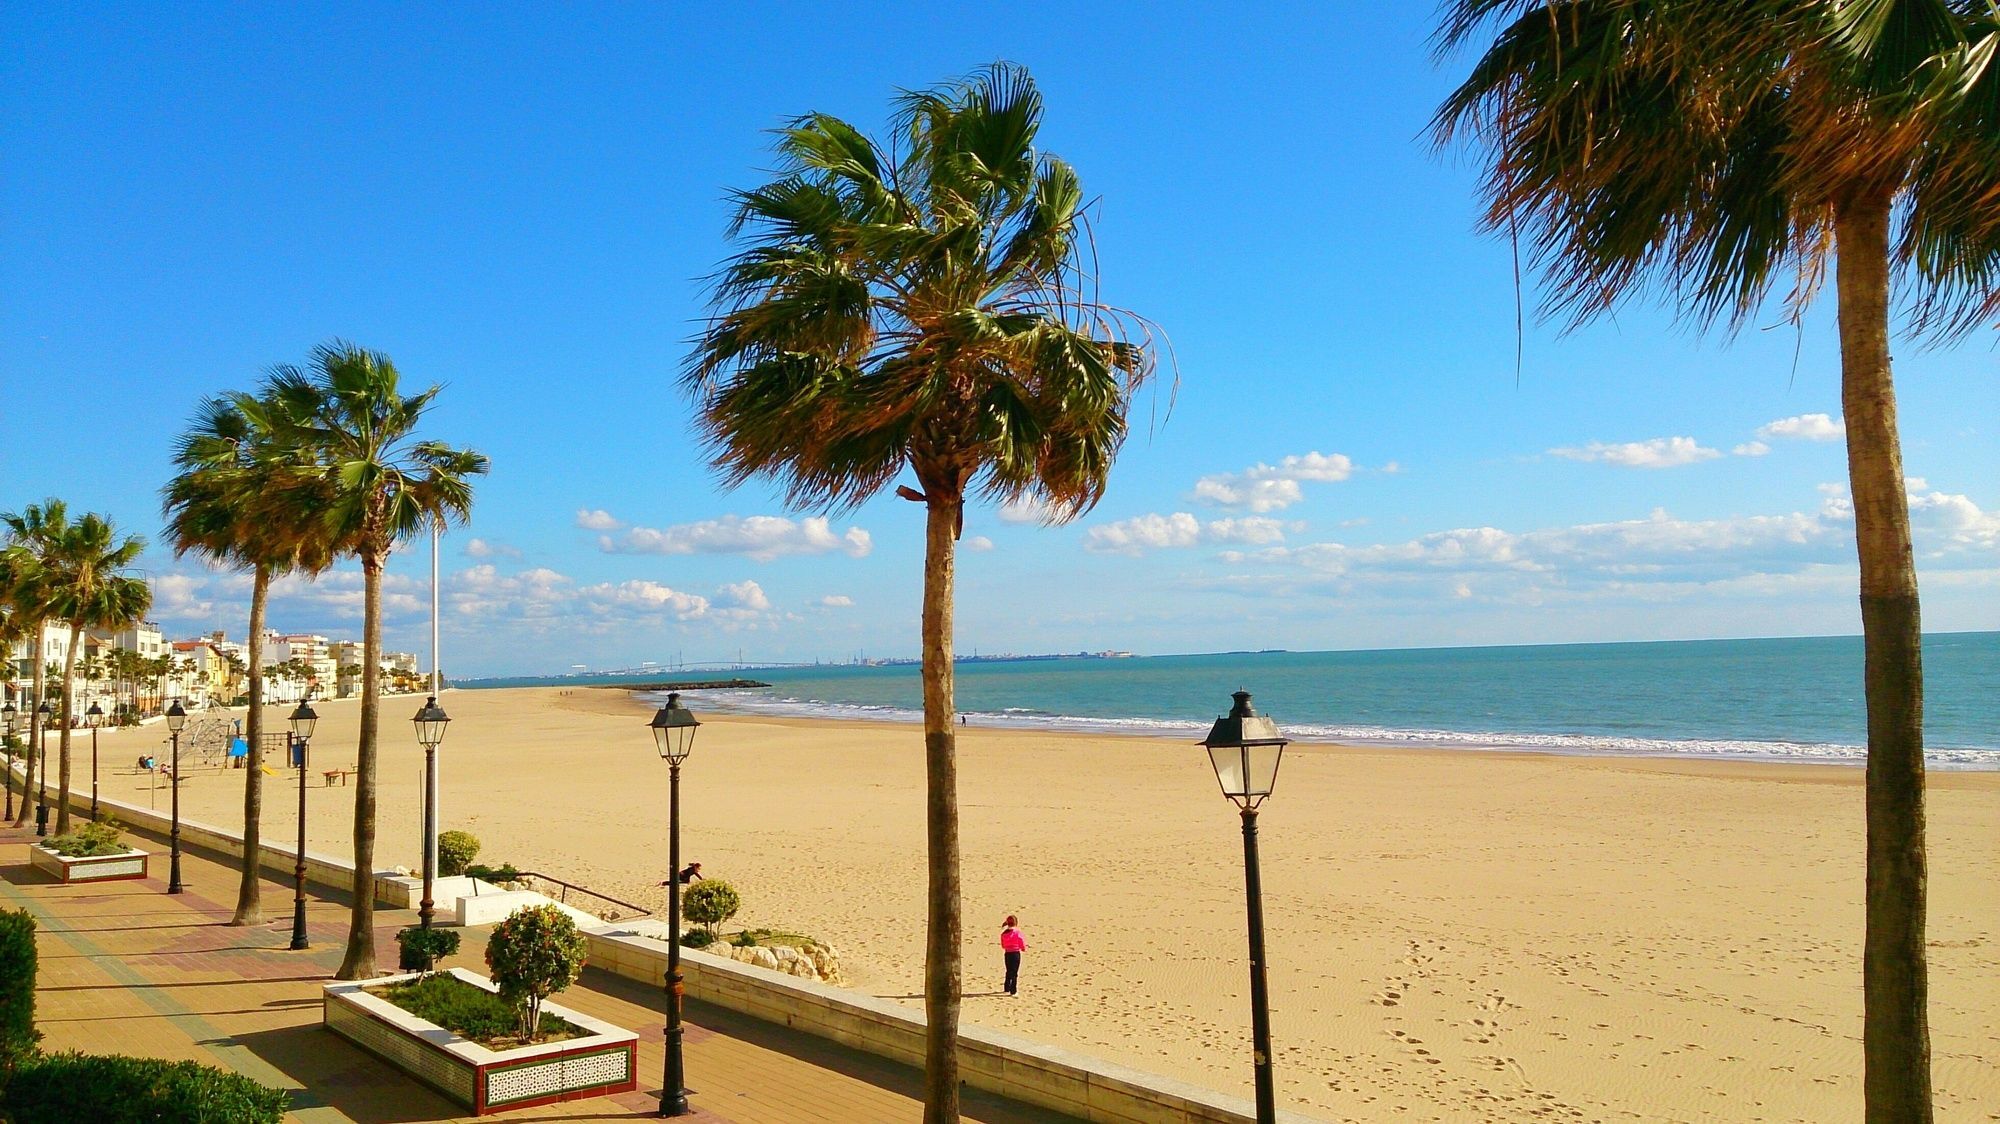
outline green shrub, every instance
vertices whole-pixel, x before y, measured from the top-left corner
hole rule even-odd
[[[496,867],[473,863],[466,866],[462,873],[473,878],[492,883],[512,882],[521,879],[521,872],[510,863]]]
[[[689,921],[704,925],[713,936],[717,925],[727,921],[737,913],[741,905],[740,896],[728,882],[718,879],[708,879],[689,886],[682,894],[682,914]]]
[[[23,911],[0,911],[0,1086],[4,1086],[13,1069],[33,1057],[40,1035],[34,1028],[35,992],[38,962],[34,934],[36,925],[32,915]]]
[[[69,1052],[41,1057],[20,1067],[7,1087],[3,1107],[8,1118],[16,1124],[233,1124],[279,1124],[288,1108],[289,1095],[238,1075],[194,1062],[118,1056],[92,1056]]]
[[[84,822],[69,833],[50,838],[46,845],[60,855],[75,858],[118,854],[128,849],[122,841],[119,828],[114,818],[108,817],[103,822]]]
[[[414,981],[371,989],[371,993],[413,1014],[445,1028],[465,1038],[487,1044],[519,1034],[521,1018],[515,1006],[506,999],[445,973]],[[553,1014],[541,1014],[538,1027],[538,1037],[569,1037],[580,1033],[575,1026]]]
[[[544,998],[571,985],[580,973],[588,954],[588,943],[572,919],[555,904],[523,907],[495,926],[486,946],[486,959],[493,980],[519,1013],[522,1032],[532,1040]]]
[[[437,860],[440,875],[448,877],[466,874],[469,866],[480,850],[480,841],[470,833],[456,830],[439,833],[437,844]]]
[[[426,930],[420,926],[410,926],[397,933],[400,952],[399,963],[402,969],[428,973],[435,970],[437,961],[458,953],[461,943],[461,935],[457,929],[435,928]]]
[[[706,929],[690,929],[682,934],[680,942],[684,947],[695,948],[703,948],[709,946],[717,939],[715,935]]]

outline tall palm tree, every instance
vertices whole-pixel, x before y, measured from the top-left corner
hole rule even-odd
[[[907,469],[919,487],[896,490],[927,508],[922,633],[928,860],[926,1122],[956,1120],[961,928],[952,651],[955,548],[968,498],[1040,498],[1054,523],[1073,518],[1096,504],[1126,431],[1129,396],[1155,366],[1144,321],[1095,301],[1082,188],[1070,165],[1034,147],[1044,103],[1026,70],[1002,63],[960,82],[899,97],[890,140],[877,144],[847,122],[820,113],[801,117],[777,132],[781,179],[735,196],[738,211],[730,233],[743,247],[718,273],[712,318],[697,340],[685,374],[715,466],[732,486],[760,476],[783,483],[794,508],[846,510],[884,491]]]
[[[1910,332],[1937,343],[2000,321],[2000,6],[1977,0],[1451,0],[1440,39],[1449,48],[1492,34],[1494,40],[1436,116],[1438,138],[1482,141],[1488,226],[1523,240],[1550,281],[1549,309],[1581,323],[1650,282],[1693,322],[1739,328],[1761,309],[1781,276],[1796,279],[1786,303],[1796,321],[1833,262],[1850,485],[1854,501],[1868,719],[1864,1086],[1869,1121],[1931,1120],[1925,947],[1926,873],[1919,602],[1890,365],[1891,308],[1900,298]]]
[[[400,393],[400,373],[387,355],[337,340],[315,349],[309,369],[277,368],[266,377],[261,396],[281,405],[294,446],[305,451],[301,477],[327,493],[322,528],[340,552],[357,556],[364,574],[364,663],[375,667],[381,656],[382,579],[388,555],[397,542],[435,526],[466,519],[470,512],[473,478],[489,470],[484,455],[416,437],[418,426],[441,388],[435,385],[413,396]],[[374,849],[380,692],[374,679],[364,679],[357,758],[354,838],[356,879],[346,954],[337,975],[342,979],[366,978],[374,973],[373,892]]]
[[[72,689],[85,628],[121,629],[137,622],[151,606],[151,590],[143,580],[125,573],[144,548],[144,540],[136,536],[120,537],[112,523],[94,512],[71,521],[58,499],[46,502],[39,513],[0,513],[0,520],[36,559],[43,616],[69,624],[69,641],[59,675],[63,686],[59,737],[58,794],[55,831],[60,835],[70,830],[71,751],[77,692]]]
[[[13,607],[14,581],[12,565],[7,552],[0,549],[0,667],[4,667],[4,675],[0,677],[0,684],[11,690],[16,711],[32,709],[19,689],[18,665],[12,658],[14,647],[30,640],[30,634],[25,615]],[[14,782],[12,771],[16,740],[11,730],[5,734],[7,739],[4,782],[11,793]]]
[[[216,563],[251,570],[252,584],[247,631],[248,710],[245,718],[248,749],[244,805],[244,847],[233,926],[261,924],[261,812],[263,800],[264,664],[265,617],[272,580],[289,572],[316,575],[331,565],[333,543],[317,516],[329,498],[316,480],[294,471],[302,451],[290,443],[297,430],[283,414],[283,403],[240,393],[205,399],[177,442],[174,459],[178,474],[162,489],[166,531],[178,557],[193,552]]]
[[[46,700],[49,676],[43,641],[49,615],[40,564],[40,542],[52,524],[68,524],[66,504],[54,498],[43,505],[29,505],[17,515],[0,516],[0,529],[6,535],[6,545],[0,559],[4,559],[6,594],[26,636],[32,683],[31,695],[23,710],[29,727],[23,792],[33,792],[37,762],[41,757],[44,727],[38,706]],[[22,828],[30,816],[31,801],[24,799],[12,826]]]

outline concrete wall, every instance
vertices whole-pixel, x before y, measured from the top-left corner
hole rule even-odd
[[[1252,1102],[995,1030],[965,1024],[960,1033],[961,1077],[968,1086],[1105,1124],[1255,1124]],[[924,1019],[921,1011],[846,989],[831,987],[685,948],[682,957],[685,994],[693,998],[920,1068],[924,1062]],[[614,923],[588,933],[592,966],[655,986],[665,986],[666,944]],[[1281,1111],[1278,1118],[1291,1124],[1315,1124],[1309,1117]]]

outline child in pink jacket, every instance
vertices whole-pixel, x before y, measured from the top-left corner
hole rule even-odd
[[[1005,993],[1010,996],[1016,995],[1019,970],[1023,952],[1027,946],[1025,940],[1018,927],[1018,918],[1014,915],[1007,915],[1000,937],[1005,963]]]

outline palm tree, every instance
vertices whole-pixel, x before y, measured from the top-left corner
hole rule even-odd
[[[25,549],[37,555],[42,612],[47,617],[69,624],[69,643],[60,672],[62,690],[56,834],[65,834],[70,828],[71,747],[77,693],[69,687],[74,681],[83,632],[87,628],[121,629],[137,622],[151,606],[151,590],[143,580],[124,573],[144,548],[144,541],[136,536],[119,537],[113,524],[94,512],[72,522],[58,499],[44,503],[40,513],[0,513],[0,520]]]
[[[322,529],[338,551],[358,557],[364,574],[364,665],[377,666],[381,651],[382,578],[388,555],[397,542],[426,529],[468,517],[472,499],[472,477],[486,473],[490,464],[482,454],[416,438],[417,426],[442,387],[433,386],[411,397],[400,394],[400,374],[388,356],[337,341],[316,348],[309,369],[279,368],[267,375],[261,396],[280,405],[293,446],[304,451],[301,479],[326,492]],[[354,892],[348,943],[338,978],[362,979],[374,973],[373,875],[380,687],[372,677],[364,679],[356,771]]]
[[[250,569],[252,576],[247,648],[248,702],[246,729],[248,752],[244,805],[244,846],[236,908],[230,924],[242,926],[261,924],[261,825],[264,725],[264,619],[272,580],[286,573],[317,575],[332,563],[332,542],[316,518],[327,498],[314,481],[293,471],[300,450],[287,442],[297,432],[279,402],[238,393],[204,400],[177,443],[174,461],[179,472],[162,491],[166,529],[178,557],[193,552],[219,564]]]
[[[1435,118],[1441,142],[1467,135],[1483,143],[1487,226],[1524,240],[1550,282],[1549,309],[1580,323],[1651,281],[1693,322],[1738,329],[1763,307],[1777,278],[1796,278],[1786,305],[1796,323],[1832,262],[1838,309],[1842,388],[1859,566],[1868,722],[1864,1086],[1869,1121],[1931,1120],[1925,947],[1926,875],[1919,603],[1890,364],[1891,304],[1901,299],[1911,332],[1938,343],[2000,321],[2000,7],[1973,0],[1452,0],[1440,38],[1448,49],[1494,31],[1494,40]]]
[[[17,664],[12,658],[14,647],[29,641],[31,636],[25,615],[13,607],[15,583],[13,567],[8,551],[0,550],[0,665],[4,665],[4,678],[0,678],[0,684],[11,690],[16,711],[32,710],[32,706],[19,689]],[[4,781],[10,792],[14,783],[12,765],[15,754],[15,737],[8,731],[5,759],[6,772]],[[35,717],[29,713],[31,723]]]
[[[1044,103],[1026,70],[1001,63],[958,83],[899,97],[892,138],[882,146],[842,120],[819,113],[799,118],[777,132],[781,179],[735,196],[738,212],[729,233],[744,245],[719,271],[712,317],[696,344],[686,374],[715,467],[732,486],[760,476],[782,482],[793,507],[841,511],[877,495],[908,469],[920,489],[896,489],[926,507],[922,650],[926,756],[928,868],[926,1122],[957,1119],[960,919],[952,651],[954,552],[968,498],[1043,500],[1053,523],[1073,518],[1097,503],[1126,430],[1129,395],[1154,369],[1145,322],[1095,301],[1082,188],[1069,164],[1034,147]]]
[[[40,562],[40,542],[50,524],[67,524],[67,507],[61,500],[50,500],[44,505],[29,505],[16,517],[0,515],[0,529],[5,529],[7,544],[0,557],[4,564],[5,592],[25,634],[33,686],[31,696],[23,708],[29,731],[23,792],[32,792],[44,731],[39,705],[46,700],[49,676],[43,648],[44,627],[49,617]],[[12,826],[22,828],[29,818],[31,801],[24,799]]]

